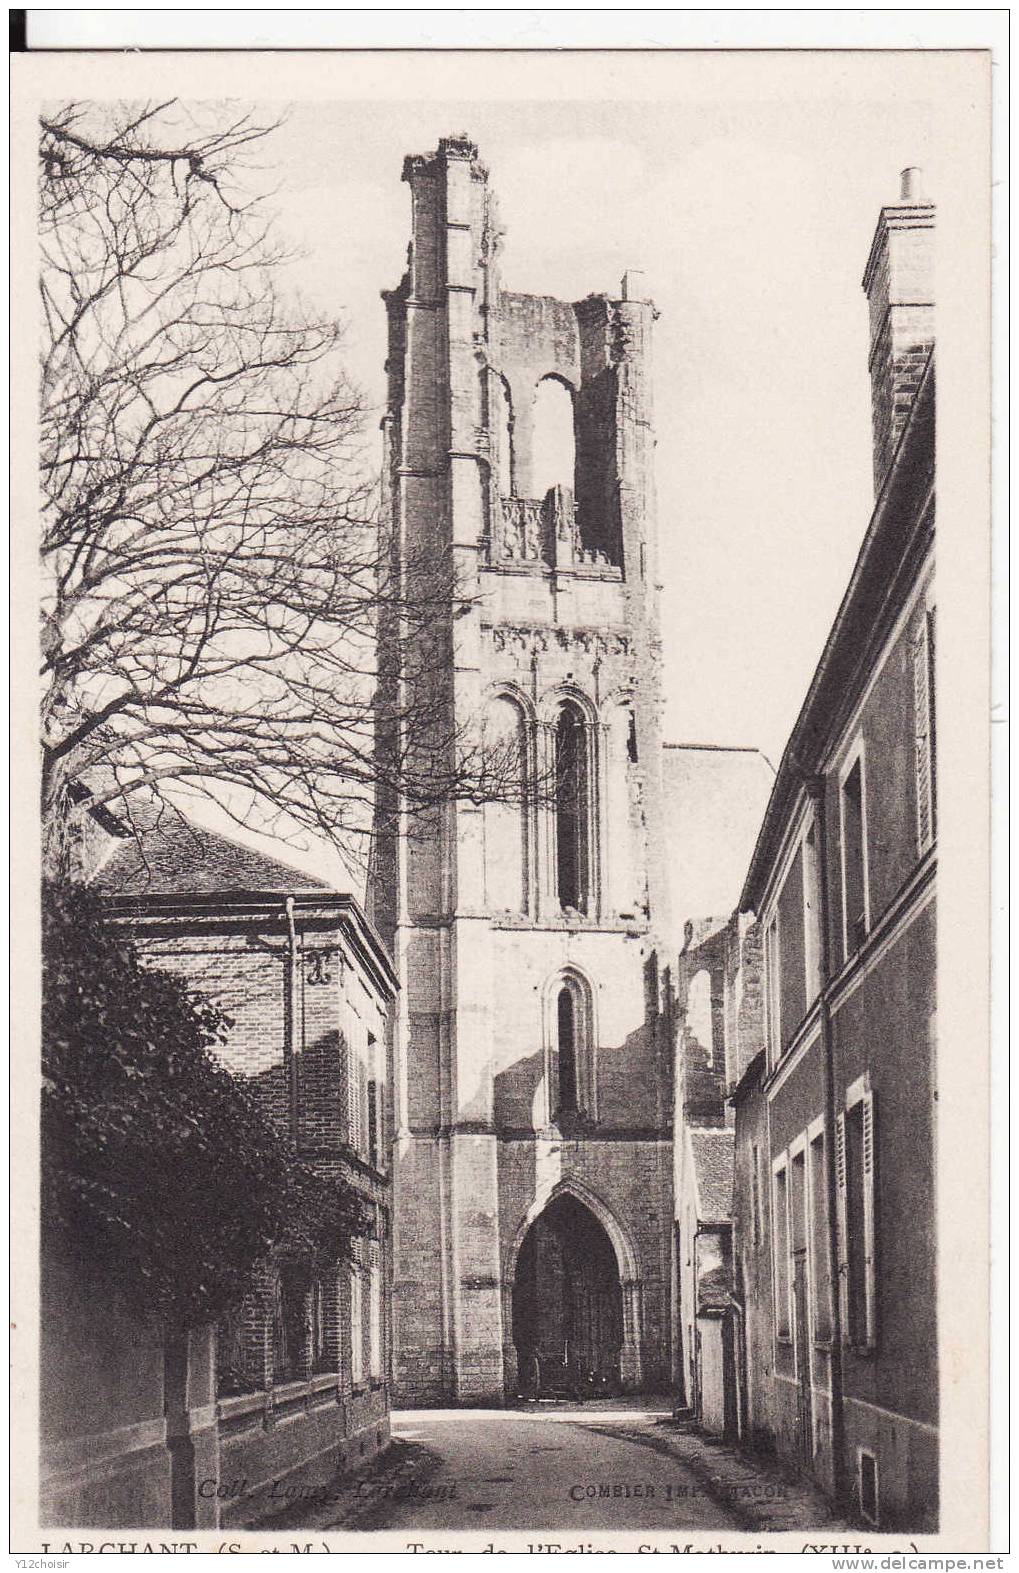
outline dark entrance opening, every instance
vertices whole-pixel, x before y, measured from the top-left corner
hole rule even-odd
[[[605,1230],[587,1207],[569,1195],[554,1200],[528,1230],[519,1253],[513,1292],[513,1335],[517,1353],[519,1392],[529,1397],[610,1395],[619,1392],[622,1337],[622,1295],[615,1252]]]

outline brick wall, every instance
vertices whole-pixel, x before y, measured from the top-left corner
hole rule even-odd
[[[882,210],[864,279],[870,314],[870,370],[872,387],[873,451],[875,490],[879,491],[895,449],[905,427],[926,360],[934,342],[934,207],[928,203],[892,206]]]
[[[322,1174],[342,1179],[360,1193],[375,1219],[375,1238],[356,1242],[354,1266],[342,1263],[315,1285],[270,1258],[259,1267],[248,1295],[219,1330],[219,1463],[221,1491],[212,1505],[223,1523],[246,1523],[285,1507],[287,1490],[311,1489],[343,1467],[357,1467],[388,1441],[392,1313],[389,1158],[388,1010],[340,928],[321,922],[297,925],[298,969],[294,988],[283,905],[265,924],[231,924],[228,913],[200,924],[166,922],[138,933],[140,951],[149,964],[179,973],[222,1008],[231,1021],[224,1040],[213,1051],[220,1062],[252,1090],[273,1123]],[[353,1381],[351,1272],[361,1284],[359,1381]],[[368,1083],[376,1083],[376,1149],[374,1167],[369,1163]],[[378,1325],[377,1358],[373,1359],[373,1321]]]

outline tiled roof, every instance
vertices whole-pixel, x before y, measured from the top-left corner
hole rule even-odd
[[[732,1302],[731,1272],[728,1266],[721,1265],[710,1269],[700,1276],[697,1287],[697,1297],[698,1313],[725,1310]]]
[[[733,1189],[734,1133],[731,1128],[693,1129],[688,1131],[696,1178],[698,1201],[698,1222],[703,1223],[722,1223],[731,1220]]]
[[[119,842],[93,876],[93,884],[109,895],[173,895],[272,892],[287,894],[331,889],[327,884],[215,832],[182,820]]]

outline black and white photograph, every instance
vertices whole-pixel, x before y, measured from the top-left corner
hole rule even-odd
[[[988,1540],[988,755],[990,49],[862,50],[46,52],[15,55],[15,513],[15,846],[24,1064],[16,1066],[15,1387],[19,1464],[13,1552],[734,1551],[1003,1550]]]

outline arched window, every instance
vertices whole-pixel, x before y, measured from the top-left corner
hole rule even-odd
[[[528,763],[528,743],[526,719],[519,704],[509,696],[499,696],[491,701],[486,712],[484,734],[487,760],[496,782],[496,794],[484,807],[484,854],[486,907],[494,911],[526,912],[528,907],[529,824]]]
[[[574,1112],[578,1109],[576,1043],[576,1014],[574,994],[568,986],[564,985],[559,992],[557,1005],[558,1061],[558,1107],[560,1112]]]
[[[575,448],[573,399],[568,388],[555,377],[546,377],[539,382],[534,397],[532,449],[532,484],[534,497],[544,497],[550,488],[561,486],[573,492],[575,488]]]
[[[586,980],[571,967],[553,979],[547,997],[548,1086],[549,1118],[556,1123],[578,1117],[594,1118],[595,1112],[594,1017],[592,993]]]
[[[590,864],[591,858],[591,802],[588,733],[583,714],[575,704],[567,700],[560,708],[555,731],[555,804],[557,893],[562,907],[586,913],[589,909],[591,890]]]

